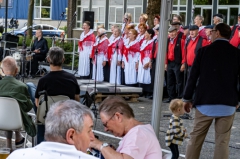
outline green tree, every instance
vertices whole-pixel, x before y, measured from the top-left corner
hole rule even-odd
[[[148,0],[148,4],[146,13],[148,14],[148,24],[151,29],[154,25],[153,20],[154,22],[154,17],[155,15],[159,15],[160,14],[161,0]]]

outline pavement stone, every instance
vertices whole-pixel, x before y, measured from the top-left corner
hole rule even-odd
[[[139,101],[140,102],[133,103],[129,103],[132,108],[134,111],[136,119],[143,123],[147,124],[151,123],[152,104],[152,100],[147,99],[140,96]],[[230,153],[229,155],[229,159],[239,159],[240,145],[240,122],[238,122],[240,119],[240,114],[238,111],[235,115],[234,123],[233,123],[231,136],[229,146]],[[205,141],[202,148],[201,155],[200,159],[209,159],[213,158],[213,154],[215,145],[214,138],[215,140],[214,129],[214,122],[213,122],[206,137]],[[168,104],[162,103],[161,108],[162,113],[161,114],[160,124],[159,141],[162,148],[163,149],[170,150],[169,148],[165,146],[165,142],[164,140],[166,131],[168,127],[169,121],[169,117],[162,117],[164,116],[162,115],[171,114],[168,108]],[[118,146],[118,141],[120,140],[107,137],[100,135],[98,135],[100,140],[109,142],[110,143],[116,147]],[[188,134],[192,131],[193,125],[193,120],[183,119],[184,125],[187,129]],[[104,132],[104,129],[100,120],[98,116],[95,122],[95,130]],[[186,139],[183,144],[183,146],[179,146],[179,150],[181,154],[185,154],[187,142],[190,139]],[[25,79],[25,82],[32,82],[37,85],[39,78],[35,78],[33,79]],[[5,144],[4,140],[0,139],[0,147],[3,147]],[[4,132],[0,131],[0,136],[4,136]],[[195,111],[193,110],[191,114],[194,118]],[[31,141],[31,138],[27,139]]]

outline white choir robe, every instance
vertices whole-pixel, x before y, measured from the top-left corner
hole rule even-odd
[[[89,76],[90,72],[90,58],[89,60],[92,50],[94,41],[90,46],[89,42],[90,43],[89,41],[84,41],[83,44],[83,48],[82,52],[78,47],[79,57],[78,74],[78,75],[83,76]],[[80,37],[80,39],[84,37],[84,32],[83,32]],[[92,33],[90,29],[89,33],[87,33],[87,35],[91,33]],[[90,34],[89,36],[91,36]]]
[[[95,75],[96,65],[96,61],[97,63],[97,69],[96,76],[96,81],[102,82],[104,79],[103,65],[101,64],[105,61],[108,61],[107,54],[105,56],[103,52],[98,52],[98,55],[94,55],[95,57],[94,61],[93,62],[93,70],[92,79],[94,79],[95,81]],[[97,62],[96,60],[97,57]]]
[[[138,80],[136,80],[140,83],[145,84],[151,84],[151,79],[150,68],[144,69],[144,65],[151,61],[150,56],[152,49],[150,51],[148,50],[144,51],[145,56],[141,62],[141,55],[140,53],[139,59],[138,76]],[[146,44],[146,40],[144,40],[141,46],[140,51],[141,51],[153,42],[153,40],[149,40]]]
[[[151,82],[151,78],[150,69],[148,66],[148,69],[145,69],[143,68],[146,63],[150,62],[151,59],[148,57],[144,57],[143,61],[141,61],[141,56],[140,54],[139,63],[138,72],[138,76],[137,80],[138,79],[137,81],[140,83],[146,84],[150,84]]]
[[[125,56],[123,56],[123,61],[125,66],[124,67],[125,79],[125,83],[128,84],[136,84],[137,82],[137,71],[135,67],[136,67],[136,64],[138,61],[140,53],[138,52],[134,53],[134,56],[133,56],[130,54],[128,54],[128,61],[127,61]]]
[[[117,62],[122,60],[122,56],[118,51],[118,57],[117,54],[117,50],[116,52],[114,47],[113,49],[113,54],[111,58],[110,73],[110,82],[111,84],[115,84],[116,72],[116,68]],[[121,83],[121,66],[117,66],[117,84],[120,85]]]

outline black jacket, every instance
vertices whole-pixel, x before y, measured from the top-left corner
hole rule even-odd
[[[195,89],[196,88],[194,103],[192,104],[197,105],[212,104],[210,105],[219,104],[228,105],[232,106],[236,106],[238,103],[240,95],[237,86],[239,81],[240,69],[240,50],[231,45],[228,41],[222,40],[216,40],[211,44],[200,49],[197,54],[191,69],[184,92],[183,98],[187,100],[191,99]],[[197,88],[196,84],[199,77],[199,82]]]

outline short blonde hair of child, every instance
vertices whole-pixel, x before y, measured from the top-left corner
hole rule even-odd
[[[172,112],[176,112],[177,110],[178,109],[183,107],[183,101],[180,99],[175,99],[171,101],[169,105],[169,110]]]

